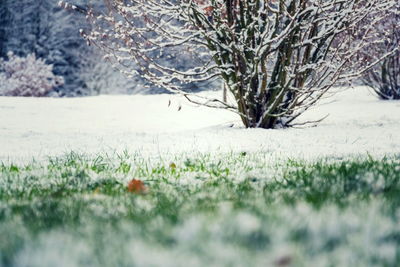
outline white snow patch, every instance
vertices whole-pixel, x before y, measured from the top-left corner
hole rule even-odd
[[[138,152],[144,156],[157,157],[167,154],[214,152],[265,152],[274,157],[280,158],[293,157],[309,159],[328,156],[343,157],[368,153],[378,156],[400,152],[400,102],[379,100],[365,86],[345,90],[341,90],[301,117],[299,121],[315,120],[329,114],[327,118],[316,127],[296,129],[267,130],[261,129],[246,129],[241,126],[239,118],[234,114],[227,111],[194,106],[188,103],[180,96],[170,95],[161,95],[103,96],[80,98],[32,98],[0,97],[0,160],[20,160],[43,159],[49,156],[56,156],[72,151],[90,153],[110,152],[126,150],[130,152]],[[218,98],[221,92],[208,92]]]

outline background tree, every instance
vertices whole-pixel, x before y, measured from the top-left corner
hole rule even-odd
[[[129,76],[140,75],[159,87],[182,94],[193,102],[212,107],[224,108],[238,113],[246,127],[272,128],[290,126],[296,118],[318,101],[335,82],[350,78],[362,72],[359,68],[353,72],[351,66],[358,52],[366,46],[369,35],[374,34],[374,26],[396,2],[372,0],[363,2],[359,0],[282,0],[276,1],[268,0],[130,0],[124,1],[106,0],[109,10],[104,14],[93,8],[89,8],[86,13],[92,29],[82,33],[89,42],[98,46],[105,52],[107,58],[120,64],[123,72]],[[233,104],[217,99],[209,99],[186,93],[183,89],[184,84],[221,78],[235,100]],[[351,38],[336,42],[338,36],[349,30],[360,37],[355,44]],[[166,62],[162,55],[168,51],[177,63]],[[180,68],[179,60],[192,57],[191,64]],[[375,17],[374,21],[368,24],[362,23],[366,16]]]
[[[2,18],[2,23],[0,23],[0,32],[3,32],[3,39],[1,53],[1,57],[5,58],[8,52],[12,52],[20,56],[25,57],[30,54],[34,54],[39,58],[45,59],[47,63],[53,65],[55,73],[64,77],[66,83],[62,86],[57,88],[58,94],[67,96],[78,95],[85,95],[85,84],[79,76],[79,66],[82,59],[77,55],[77,51],[87,51],[89,50],[76,31],[79,21],[84,22],[86,18],[73,17],[67,14],[57,6],[56,0],[21,0],[17,1],[7,0],[1,0],[2,12],[7,15]]]
[[[60,86],[65,82],[62,76],[53,75],[53,66],[45,63],[44,59],[37,59],[34,54],[30,54],[26,57],[20,57],[15,55],[11,52],[9,52],[7,61],[0,58],[0,82],[0,95],[13,96],[33,96],[37,97],[44,96],[49,92]]]
[[[92,47],[86,45],[86,41],[81,37],[77,28],[84,27],[87,23],[84,14],[66,12],[57,5],[58,0],[0,0],[0,58],[7,58],[7,53],[12,52],[16,55],[24,57],[30,54],[35,54],[37,58],[44,59],[47,64],[53,65],[53,70],[55,74],[64,78],[65,84],[47,92],[51,95],[66,96],[78,96],[105,93],[128,93],[134,91],[136,87],[142,85],[137,81],[131,81],[113,69],[99,58],[98,52]],[[104,8],[104,3],[99,2],[94,6],[100,9]],[[77,4],[86,4],[87,0],[77,0]]]
[[[371,62],[388,53],[392,54],[387,57],[362,76],[362,80],[364,84],[370,86],[377,94],[382,99],[389,100],[396,99],[400,99],[400,30],[400,2],[398,2],[395,7],[389,11],[389,15],[378,23],[375,39],[380,41],[376,42],[372,42],[365,49],[361,51],[361,62]]]
[[[0,58],[3,57],[5,57],[7,53],[7,51],[5,51],[6,35],[6,30],[5,30],[8,25],[10,21],[8,18],[9,14],[8,6],[6,1],[0,1],[0,25],[4,25],[1,27],[0,28]]]

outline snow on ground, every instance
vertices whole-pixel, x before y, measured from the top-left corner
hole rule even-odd
[[[62,154],[72,151],[90,153],[122,151],[137,152],[144,156],[157,157],[167,154],[209,152],[223,153],[228,152],[265,152],[273,157],[281,158],[292,157],[309,159],[328,156],[341,157],[370,154],[377,156],[400,153],[400,102],[378,100],[365,86],[340,91],[305,114],[299,121],[318,119],[328,114],[327,118],[316,127],[305,127],[298,129],[281,129],[277,130],[247,129],[241,127],[238,116],[227,111],[194,106],[178,96],[162,95],[101,96],[81,98],[28,98],[0,97],[0,161],[41,159]]]

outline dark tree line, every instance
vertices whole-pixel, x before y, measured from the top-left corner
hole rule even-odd
[[[61,96],[78,96],[102,93],[106,90],[128,90],[135,87],[135,82],[130,82],[117,72],[109,65],[102,61],[94,48],[87,45],[85,40],[80,36],[79,29],[87,26],[85,15],[78,12],[68,12],[58,6],[58,0],[0,0],[0,57],[4,59],[9,51],[19,56],[26,56],[33,53],[39,58],[45,59],[46,63],[54,65],[54,73],[63,77],[65,81],[64,85],[58,88],[56,93]],[[86,5],[88,1],[78,0],[76,4]],[[102,0],[97,4],[101,9]]]

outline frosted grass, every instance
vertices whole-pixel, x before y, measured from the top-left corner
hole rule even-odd
[[[45,162],[33,162],[22,165],[3,163],[0,168],[0,266],[266,266],[396,266],[400,259],[400,208],[400,164],[398,155],[380,159],[366,157],[355,159],[331,159],[312,161],[274,160],[262,153],[201,154],[171,158],[145,159],[138,154],[102,155],[94,157],[71,153],[62,157],[49,159]],[[148,194],[127,193],[127,183],[134,178],[142,180],[148,188]]]

